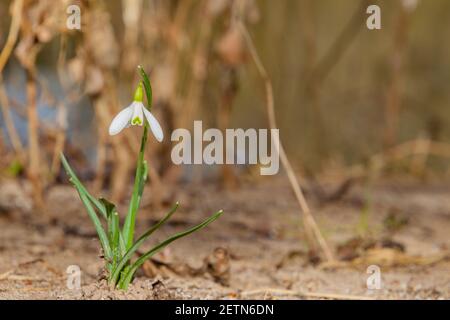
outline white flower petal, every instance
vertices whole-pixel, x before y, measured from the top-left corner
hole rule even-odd
[[[157,119],[145,108],[143,108],[144,113],[147,120],[149,122],[150,128],[157,141],[161,142],[163,140],[164,134],[163,136],[163,131]]]
[[[134,125],[138,125],[142,126],[144,123],[143,109],[145,109],[145,108],[142,102],[135,101],[132,103],[133,109],[133,114],[131,120],[131,124]]]
[[[109,128],[109,134],[111,135],[115,135],[122,131],[129,123],[133,114],[133,108],[131,104],[129,107],[125,108],[117,114],[113,120],[112,121]]]

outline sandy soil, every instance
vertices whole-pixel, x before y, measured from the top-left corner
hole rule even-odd
[[[312,192],[308,195],[318,222],[326,238],[342,260],[337,265],[315,264],[307,253],[297,205],[287,183],[281,178],[262,181],[255,185],[244,183],[237,191],[223,191],[212,185],[206,185],[200,188],[182,187],[182,191],[169,197],[170,201],[180,200],[181,208],[174,217],[151,241],[155,242],[204,218],[218,209],[225,209],[225,215],[201,232],[174,243],[141,270],[127,293],[109,289],[102,279],[102,262],[94,230],[74,190],[69,186],[56,186],[49,190],[47,198],[48,210],[46,218],[12,205],[0,212],[0,299],[272,299],[299,299],[345,297],[352,295],[360,297],[384,299],[450,299],[450,262],[448,254],[450,246],[450,186],[389,183],[381,183],[372,188],[369,199],[364,186],[355,185],[339,201],[323,204]],[[158,209],[150,208],[151,199],[143,199],[144,207],[139,216],[138,231],[145,229],[164,213],[164,208]],[[368,291],[366,269],[369,264],[379,264],[382,274],[382,289]],[[82,289],[68,289],[66,269],[70,265],[78,265],[82,272]],[[359,233],[365,236],[362,240],[355,239]],[[370,202],[370,210],[365,209]]]

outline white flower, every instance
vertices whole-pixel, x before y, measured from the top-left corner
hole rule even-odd
[[[144,123],[144,116],[148,122],[151,130],[157,141],[161,142],[163,139],[163,132],[161,127],[158,121],[145,107],[142,101],[143,99],[143,94],[142,85],[140,84],[136,90],[133,102],[127,107],[118,113],[112,121],[109,130],[109,135],[115,135],[121,132],[125,128],[131,125],[137,125],[142,126]]]

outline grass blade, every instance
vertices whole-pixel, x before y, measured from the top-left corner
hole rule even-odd
[[[88,214],[93,222],[103,249],[105,256],[108,260],[112,258],[111,249],[109,242],[108,236],[104,230],[102,225],[90,201],[86,195],[80,192],[79,191],[79,195],[87,210]]]
[[[103,198],[98,199],[104,206],[106,210],[107,215],[108,227],[108,234],[109,242],[111,250],[111,266],[109,270],[114,270],[116,265],[120,258],[121,247],[120,246],[120,240],[119,238],[120,234],[119,217],[118,213],[114,204]]]
[[[108,237],[99,219],[95,210],[92,206],[93,203],[96,208],[100,211],[105,218],[107,218],[106,208],[104,206],[101,202],[89,194],[89,193],[80,181],[68,163],[64,155],[61,152],[61,160],[64,167],[69,177],[71,182],[77,190],[81,200],[86,208],[87,212],[93,223],[96,230],[104,252],[105,256],[109,259],[111,258],[111,250]]]
[[[91,195],[90,194],[78,178],[73,170],[70,166],[68,162],[63,153],[60,154],[61,161],[66,172],[69,177],[70,182],[75,186],[79,193],[83,193],[94,205],[106,220],[107,216],[106,209],[101,202]]]
[[[218,218],[224,211],[220,210],[204,221],[198,225],[191,228],[187,230],[176,234],[157,245],[143,255],[133,263],[125,275],[120,285],[122,289],[126,289],[128,285],[131,281],[134,274],[139,267],[148,259],[172,242],[178,239],[188,235],[203,228]]]
[[[150,81],[148,76],[142,66],[138,66],[139,72],[143,81],[144,87],[146,93],[147,101],[147,107],[150,111],[151,110],[152,104],[152,89]]]
[[[130,260],[133,254],[145,241],[150,235],[158,229],[175,213],[179,206],[178,201],[166,215],[163,219],[162,219],[156,224],[144,233],[133,245],[125,254],[120,261],[113,271],[111,279],[112,281],[116,282],[122,270]]]

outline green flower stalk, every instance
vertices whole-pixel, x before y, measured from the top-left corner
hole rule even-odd
[[[220,210],[198,225],[172,236],[161,242],[133,261],[133,257],[142,244],[175,213],[179,206],[178,202],[174,205],[164,218],[141,235],[138,239],[134,241],[136,215],[139,207],[148,173],[148,166],[144,158],[145,148],[147,141],[149,128],[159,143],[164,139],[163,131],[158,121],[150,112],[152,104],[152,89],[148,76],[140,65],[138,68],[142,79],[135,92],[133,102],[117,114],[111,123],[109,130],[109,135],[115,135],[131,125],[144,126],[137,163],[133,190],[127,214],[122,229],[120,225],[120,218],[115,205],[103,198],[98,199],[91,195],[80,181],[62,153],[61,160],[71,182],[77,190],[90,218],[94,224],[104,255],[106,269],[108,273],[108,281],[111,286],[126,290],[133,279],[135,273],[144,262],[172,242],[203,228],[220,216],[224,212]],[[147,100],[147,107],[144,106],[144,89]]]

